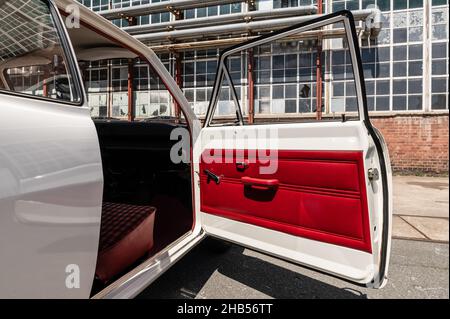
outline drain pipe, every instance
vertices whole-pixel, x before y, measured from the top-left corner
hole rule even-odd
[[[381,30],[382,26],[382,17],[381,12],[377,6],[375,5],[369,5],[366,9],[373,11],[368,15],[365,20],[365,27],[364,34],[367,38],[368,37],[374,38],[378,36]]]

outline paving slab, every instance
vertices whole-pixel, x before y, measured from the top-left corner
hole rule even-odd
[[[394,238],[415,239],[425,240],[427,238],[418,231],[399,216],[395,215],[394,217],[393,215],[392,235]]]
[[[432,217],[440,217],[449,218],[449,181],[448,177],[431,177],[409,176],[393,176],[394,210],[394,214],[401,215],[427,216]]]
[[[437,241],[448,242],[449,240],[449,223],[448,219],[440,218],[435,218],[412,216],[401,216],[401,218],[411,225],[423,234],[429,239]]]

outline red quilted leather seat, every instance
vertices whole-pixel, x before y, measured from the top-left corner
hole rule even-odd
[[[108,282],[111,278],[119,274],[147,253],[153,246],[153,231],[156,208],[149,206],[140,206],[105,202],[102,207],[102,214],[99,249],[96,270],[96,277],[104,283]]]

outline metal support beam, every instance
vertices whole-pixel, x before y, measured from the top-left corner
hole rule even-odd
[[[106,95],[107,93],[107,118],[112,117],[112,108],[113,100],[112,77],[113,77],[112,70],[112,66],[111,61],[108,61],[107,68],[108,69],[107,78],[108,83],[107,88]]]
[[[175,60],[175,80],[178,86],[182,89],[183,89],[182,67],[182,61],[181,54],[177,52],[174,52]],[[175,101],[174,102],[175,123],[179,123],[181,119],[181,108],[179,104]],[[173,14],[175,14],[175,18],[177,21],[181,21],[184,19],[184,15],[183,11],[178,11]]]
[[[44,77],[43,84],[43,96],[45,97],[49,97],[50,91],[49,93],[48,86],[48,80],[50,76],[50,73],[48,69],[46,68],[45,67],[43,74],[43,79]]]
[[[247,52],[247,63],[248,81],[247,79],[248,85],[247,89],[248,97],[248,123],[253,125],[254,121],[255,112],[254,107],[254,88],[255,90],[254,83],[254,60],[253,49],[249,49]]]
[[[317,43],[316,64],[316,119],[321,121],[322,117],[322,36],[319,35],[317,39]],[[321,14],[323,13],[323,5],[321,0],[319,0],[318,3],[318,13]]]
[[[128,83],[128,120],[130,121],[134,121],[135,114],[134,109],[134,102],[133,75],[134,59],[129,59],[128,62],[128,79],[127,77]]]
[[[48,97],[49,96],[48,91],[47,78],[44,78],[43,83],[43,95],[44,97]]]
[[[182,63],[181,54],[179,53],[175,53],[175,80],[177,84],[180,88],[183,88],[182,69]],[[178,103],[175,100],[174,105],[175,109],[174,109],[176,121],[178,124],[181,119],[181,109]]]
[[[113,19],[134,16],[138,16],[151,14],[165,12],[173,12],[190,9],[218,5],[223,5],[233,3],[245,2],[245,0],[175,0],[165,1],[156,3],[152,3],[140,5],[135,5],[128,7],[124,8],[120,8],[102,11],[97,13],[108,19]]]

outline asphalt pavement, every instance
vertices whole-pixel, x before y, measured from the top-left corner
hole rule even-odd
[[[296,298],[304,299],[323,298],[449,298],[449,186],[448,177],[431,177],[398,176],[394,178],[394,205],[393,238],[389,274],[389,281],[383,289],[377,290],[359,286],[342,280],[235,245],[223,254],[213,253],[208,247],[208,239],[201,243],[139,295],[138,298]]]
[[[198,298],[298,298],[302,299],[331,298],[449,298],[449,249],[448,244],[421,241],[393,239],[388,285],[382,289],[377,290],[355,285],[339,279],[261,254],[257,252],[234,245],[225,253],[219,254],[210,251],[206,242],[200,244],[138,296],[138,298],[181,298],[185,299]]]

